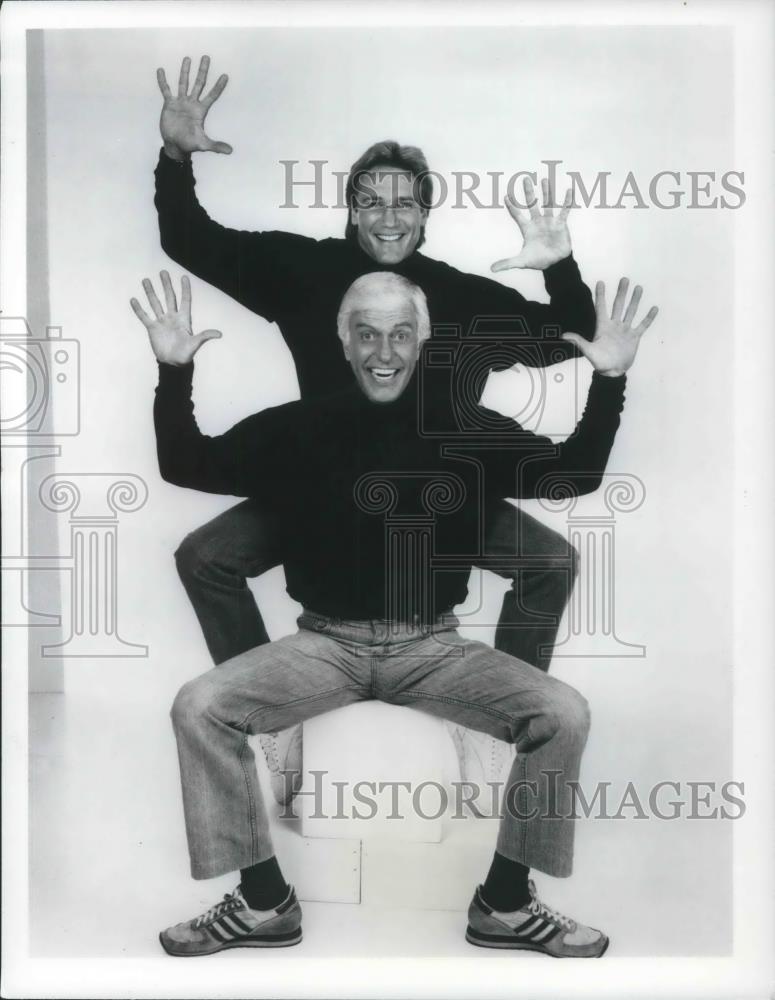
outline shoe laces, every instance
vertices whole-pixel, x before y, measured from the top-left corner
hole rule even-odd
[[[266,759],[269,769],[274,773],[279,772],[280,768],[278,749],[277,734],[266,734],[260,736],[259,742]]]
[[[510,758],[510,747],[502,742],[491,737],[490,742],[490,772],[494,779],[500,777],[506,763]]]
[[[572,932],[576,930],[577,926],[576,921],[560,913],[547,905],[538,898],[536,887],[532,880],[529,880],[528,885],[531,896],[531,900],[527,907],[531,913],[537,916],[545,917],[562,928]]]
[[[210,908],[194,920],[193,927],[198,928],[223,914],[231,911],[243,905],[244,901],[238,887],[234,892],[225,894],[224,899]]]

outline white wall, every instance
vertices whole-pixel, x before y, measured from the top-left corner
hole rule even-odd
[[[210,133],[234,145],[231,158],[200,154],[195,161],[199,197],[214,219],[243,228],[280,228],[321,237],[343,232],[344,211],[283,208],[283,159],[329,159],[333,169],[345,170],[370,142],[387,137],[422,145],[432,167],[442,172],[540,169],[540,160],[554,158],[588,178],[605,169],[621,182],[630,169],[645,183],[658,170],[733,170],[730,36],[723,29],[330,29],[326,30],[68,31],[45,33],[52,321],[81,340],[86,427],[66,450],[69,469],[138,473],[149,483],[150,500],[143,510],[121,520],[119,625],[126,639],[149,644],[149,660],[111,661],[100,674],[76,660],[67,667],[67,690],[102,684],[107,706],[116,674],[135,677],[138,695],[167,704],[178,685],[210,664],[174,569],[171,552],[184,534],[231,502],[175,489],[161,482],[156,469],[151,414],[155,367],[146,338],[126,302],[140,291],[140,279],[170,265],[159,247],[152,197],[160,104],[154,70],[162,64],[173,81],[183,55],[211,54],[213,78],[227,70],[231,81],[211,116]],[[609,468],[639,476],[648,491],[643,508],[618,520],[617,628],[623,638],[647,646],[645,659],[562,660],[552,670],[586,692],[595,716],[584,776],[620,783],[730,777],[731,625],[731,493],[732,211],[636,209],[579,209],[570,216],[574,250],[588,282],[627,275],[645,285],[644,304],[659,303],[661,316],[646,338],[628,387],[626,410]],[[226,336],[201,353],[196,388],[200,425],[216,433],[251,412],[296,396],[294,369],[277,329],[198,281],[194,281],[194,316],[197,327],[219,327]],[[505,211],[444,208],[432,212],[425,252],[469,271],[487,274],[491,261],[518,251],[520,237]],[[273,636],[292,629],[295,609],[284,595],[279,570],[256,585]],[[540,274],[512,271],[503,278],[532,298],[543,295]],[[492,577],[481,621],[492,622],[502,585]],[[508,408],[510,373],[493,382],[489,398]],[[563,518],[544,516],[562,531]]]

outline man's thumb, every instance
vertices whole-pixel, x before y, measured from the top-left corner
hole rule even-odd
[[[219,339],[222,337],[222,333],[217,330],[207,330],[195,335],[191,338],[194,345],[194,352],[198,351],[201,346],[207,341],[215,339]]]
[[[530,265],[526,263],[522,253],[512,258],[502,259],[497,261],[491,265],[491,271],[496,273],[504,270],[516,268],[528,268]]]
[[[588,350],[589,342],[579,335],[575,333],[563,333],[560,338],[571,343],[585,356],[588,356]]]
[[[224,142],[208,140],[207,151],[223,154],[230,154],[233,152],[233,148],[228,144]]]

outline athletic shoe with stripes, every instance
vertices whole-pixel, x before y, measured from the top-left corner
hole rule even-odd
[[[499,912],[494,910],[483,900],[479,886],[469,907],[466,939],[472,944],[482,947],[539,951],[553,957],[601,957],[608,947],[609,938],[599,930],[580,924],[550,908],[538,898],[534,883],[529,881],[531,900],[521,909],[511,912]]]
[[[173,926],[161,932],[159,937],[162,946],[169,955],[188,956],[209,955],[229,948],[242,947],[270,948],[295,945],[302,940],[301,921],[302,912],[292,887],[283,903],[271,910],[257,910],[249,908],[239,886],[233,893],[225,895],[224,899],[196,918]]]

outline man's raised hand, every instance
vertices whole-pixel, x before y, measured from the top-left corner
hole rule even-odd
[[[158,361],[175,366],[183,366],[190,362],[204,342],[222,337],[218,330],[210,330],[194,335],[192,331],[190,282],[187,276],[183,276],[180,310],[168,271],[163,270],[160,274],[166,308],[166,313],[156,294],[150,279],[144,279],[142,284],[155,318],[150,317],[134,297],[129,301],[132,309],[148,331],[151,346]]]
[[[544,269],[568,256],[572,251],[567,219],[572,203],[572,190],[568,190],[561,208],[556,216],[553,211],[554,194],[549,179],[542,179],[541,184],[544,212],[540,211],[531,178],[525,177],[523,185],[528,216],[524,216],[514,202],[507,196],[505,202],[507,210],[518,226],[523,237],[523,248],[517,256],[497,261],[490,267],[493,272],[514,268]]]
[[[205,86],[210,62],[209,56],[204,55],[201,60],[193,87],[189,94],[189,76],[191,61],[189,57],[184,58],[181,68],[177,96],[172,94],[163,68],[157,69],[157,80],[164,99],[160,123],[160,128],[166,154],[174,159],[181,160],[194,151],[211,151],[230,155],[232,148],[228,143],[212,141],[204,132],[204,121],[210,108],[225,88],[228,78],[225,74],[220,76],[205,98],[201,96]]]
[[[624,276],[619,283],[610,318],[607,314],[604,282],[598,282],[595,289],[596,329],[592,341],[588,341],[576,333],[564,333],[561,338],[572,343],[592,364],[596,370],[604,375],[614,377],[624,374],[634,362],[641,337],[651,324],[658,313],[657,307],[652,307],[637,327],[632,327],[642,294],[642,287],[636,286],[625,311],[629,280]]]

